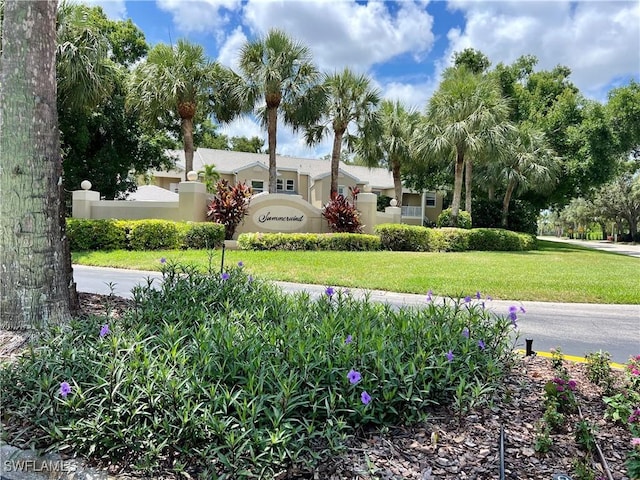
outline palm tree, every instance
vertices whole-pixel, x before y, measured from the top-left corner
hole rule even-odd
[[[214,164],[205,164],[203,170],[197,171],[198,175],[202,178],[205,184],[207,192],[211,194],[216,193],[216,184],[220,178],[220,174],[216,169]]]
[[[284,112],[283,121],[295,130],[317,122],[320,116],[324,98],[322,91],[318,84],[320,75],[312,60],[310,50],[305,46],[294,41],[280,30],[272,29],[267,35],[253,42],[247,42],[241,49],[239,64],[242,82],[238,84],[234,94],[239,99],[236,103],[245,109],[258,107],[258,114],[267,129],[268,135],[269,167],[269,193],[277,193],[276,149],[277,125],[279,111]]]
[[[371,86],[371,81],[366,75],[357,75],[347,67],[340,73],[326,74],[323,84],[327,97],[324,111],[320,122],[308,128],[305,135],[308,144],[312,145],[319,142],[325,137],[333,133],[333,145],[331,157],[331,175],[330,198],[334,198],[338,191],[338,173],[343,143],[349,149],[353,148],[353,136],[349,131],[350,124],[356,128],[361,135],[366,135],[375,127],[376,117],[375,110],[380,100],[379,92]]]
[[[508,218],[510,201],[516,189],[526,189],[542,193],[553,189],[558,163],[558,158],[549,146],[542,132],[525,123],[521,123],[510,137],[510,147],[504,160],[501,164],[500,176],[507,182],[503,199],[502,218],[501,223],[504,228],[508,228]]]
[[[402,190],[401,167],[412,161],[413,156],[412,145],[412,139],[420,120],[420,113],[413,109],[407,109],[400,101],[383,100],[378,113],[378,125],[379,133],[367,139],[365,145],[373,140],[373,148],[369,147],[359,151],[361,156],[369,166],[379,166],[381,160],[393,174],[395,197],[399,205],[402,205]]]
[[[105,32],[100,30],[96,23],[92,21],[91,8],[85,5],[61,2],[57,11],[56,24],[56,35],[57,39],[56,52],[57,100],[59,110],[71,109],[73,110],[90,109],[98,104],[108,96],[116,83],[121,72],[117,66],[109,58],[109,52],[110,44]]]
[[[461,202],[463,178],[465,178],[466,209],[471,215],[472,173],[472,166],[474,159],[487,157],[487,152],[495,152],[505,148],[506,135],[513,127],[506,120],[509,110],[507,102],[502,96],[498,85],[493,78],[485,75],[474,74],[464,66],[446,69],[441,84],[430,100],[427,109],[426,121],[414,139],[417,154],[428,159],[438,159],[444,157],[452,161],[454,165],[454,187],[452,205],[452,222],[456,225]]]
[[[209,109],[209,96],[216,72],[216,65],[207,59],[202,46],[192,44],[185,40],[179,40],[175,46],[159,43],[151,49],[146,60],[135,69],[131,78],[129,103],[138,109],[143,117],[151,126],[166,127],[179,122],[181,130],[185,155],[185,174],[193,169],[194,144],[193,140],[194,118],[197,112],[202,115]]]

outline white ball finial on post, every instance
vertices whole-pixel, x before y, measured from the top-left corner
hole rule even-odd
[[[198,177],[198,175],[195,171],[191,170],[193,171],[189,171],[186,176],[188,181],[196,181]]]
[[[87,191],[91,189],[92,185],[90,181],[88,180],[83,180],[80,185],[83,190]]]

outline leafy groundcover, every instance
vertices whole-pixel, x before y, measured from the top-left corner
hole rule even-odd
[[[164,470],[183,471],[204,478],[269,478],[289,468],[310,469],[319,459],[342,451],[348,438],[363,428],[417,423],[428,418],[431,406],[444,405],[459,415],[492,398],[512,364],[515,311],[504,317],[489,312],[480,298],[434,304],[428,294],[423,308],[401,308],[354,298],[348,292],[328,287],[320,299],[305,294],[289,295],[244,273],[242,263],[222,272],[199,273],[192,267],[165,264],[161,286],[146,285],[134,290],[134,307],[119,319],[110,316],[82,318],[42,333],[38,341],[18,360],[0,368],[0,387],[3,393],[3,420],[7,441],[77,453],[106,464],[118,464],[150,474]]]

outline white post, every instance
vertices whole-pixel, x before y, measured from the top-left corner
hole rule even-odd
[[[72,218],[78,218],[91,219],[91,206],[92,202],[100,200],[100,193],[95,191],[90,190],[92,185],[88,180],[84,180],[81,184],[82,190],[77,190],[72,192]]]

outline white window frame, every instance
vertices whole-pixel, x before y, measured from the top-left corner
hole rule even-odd
[[[264,184],[265,184],[264,180],[251,180],[251,187],[254,194],[264,192]],[[262,184],[262,187],[258,187],[260,188],[254,186],[254,183],[258,183]]]
[[[436,208],[437,206],[437,194],[432,192],[425,192],[425,207],[428,208]],[[434,202],[432,203],[434,204],[430,204],[430,201]]]
[[[288,192],[294,192],[295,190],[295,181],[292,179],[286,179],[285,186],[285,190]]]
[[[284,189],[283,179],[279,178],[277,178],[276,183],[277,183],[276,187],[277,191],[283,191]]]

